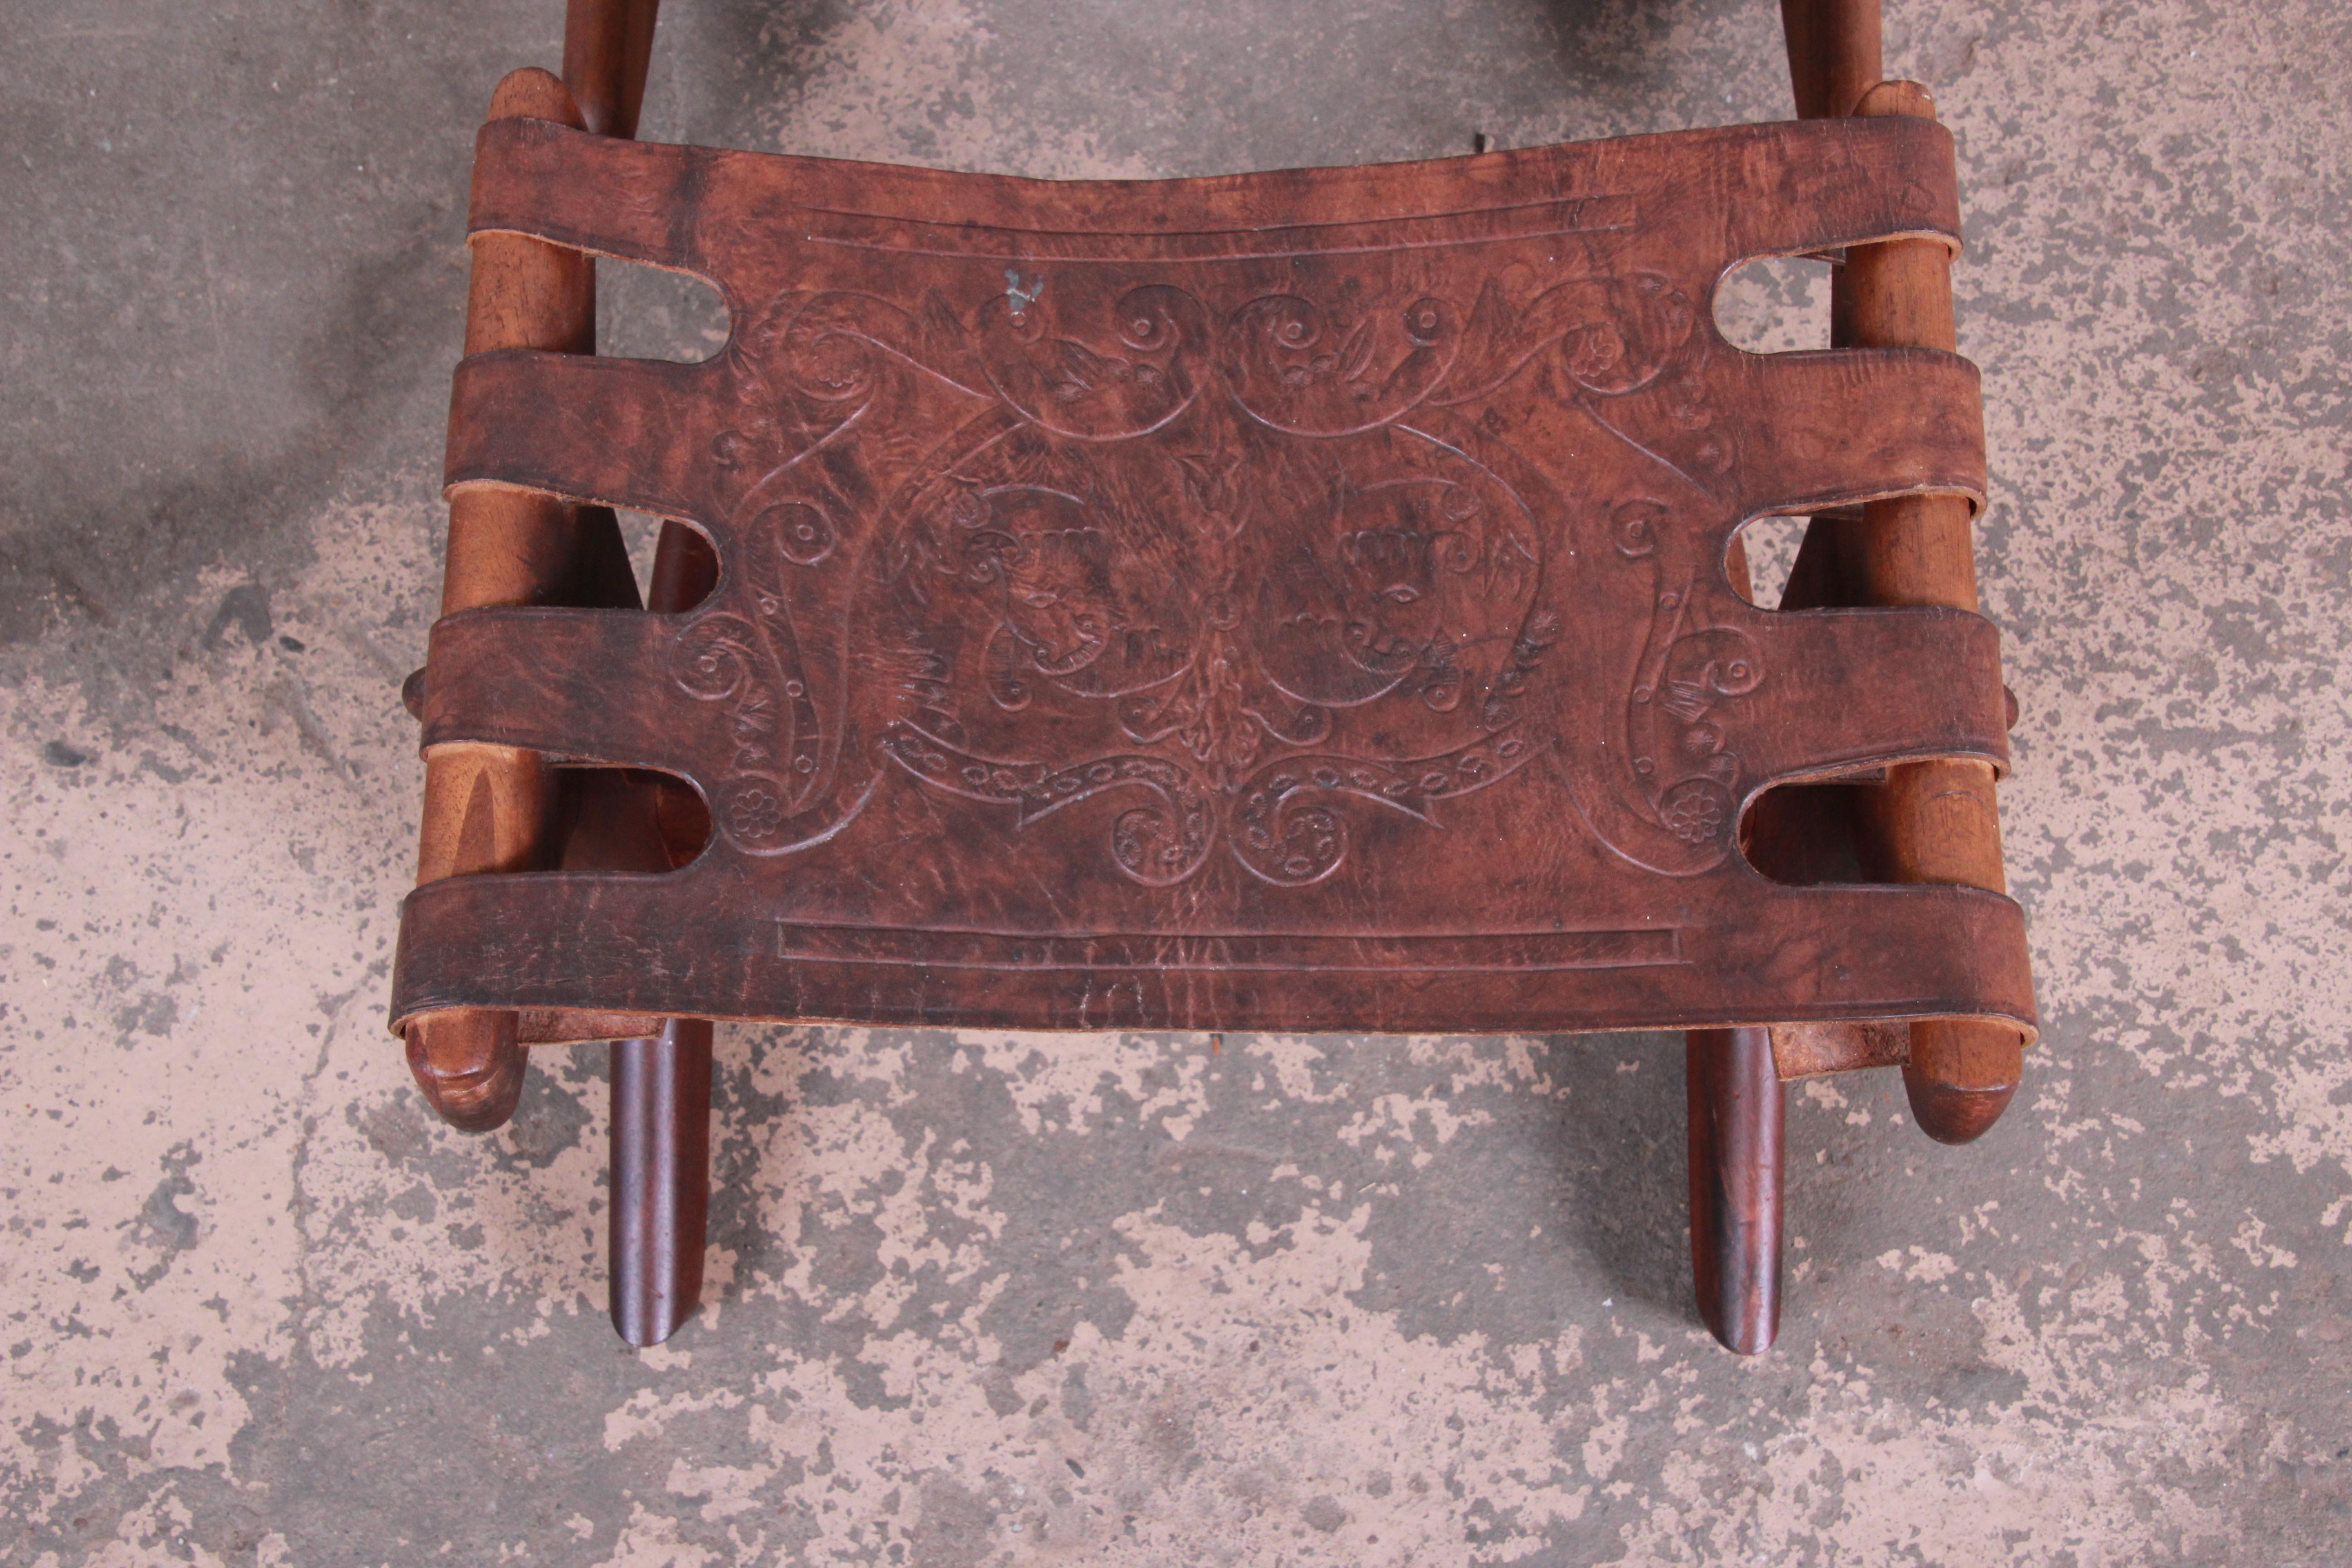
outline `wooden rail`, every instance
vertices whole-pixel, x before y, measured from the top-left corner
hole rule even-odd
[[[1693,1031],[1686,1037],[1694,1278],[1702,1317],[1725,1345],[1748,1354],[1768,1348],[1777,1331],[1780,1282],[1780,1150],[1786,1106],[1766,1029]],[[1932,762],[1892,767],[1883,787],[1867,791],[1858,830],[1880,874],[1894,881],[1957,884],[2005,890],[1992,770],[1981,762]],[[1960,496],[1918,496],[1869,503],[1860,520],[1816,519],[1808,534],[1853,604],[1978,607],[1969,502]],[[1933,98],[1916,83],[1884,81],[1879,0],[1781,0],[1795,105],[1801,119],[1901,114],[1934,118]],[[1832,284],[1832,342],[1838,346],[1956,348],[1948,250],[1931,239],[1853,247]],[[1965,1143],[1989,1129],[2013,1096],[2021,1074],[2022,1037],[2011,1027],[1972,1019],[1914,1024],[1904,1079],[1916,1120],[1937,1141]],[[1747,589],[1746,556],[1735,544],[1728,565],[1736,586]]]
[[[472,742],[436,747],[428,753],[417,880],[420,885],[455,876],[538,869],[552,863],[556,797],[553,771],[536,752]],[[441,614],[485,606],[541,605],[555,601],[583,554],[580,509],[535,492],[486,485],[464,487],[452,495]],[[465,344],[467,355],[508,347],[592,353],[594,338],[593,263],[578,252],[517,235],[486,234],[474,238]],[[425,1016],[408,1026],[408,1064],[426,1099],[445,1120],[469,1131],[494,1129],[510,1118],[521,1089],[526,1058],[513,1012],[470,1010]],[[583,119],[566,85],[543,70],[519,70],[503,79],[494,94],[488,118],[536,118],[581,126]]]
[[[1864,826],[1885,874],[1894,881],[1957,884],[2006,891],[1992,769],[1981,762],[1940,761],[1893,767],[1884,788],[1866,795],[1872,805]],[[1860,526],[1838,531],[1847,579],[1869,605],[1979,607],[1969,501],[1958,496],[1916,496],[1871,502]],[[1929,1136],[1947,1143],[1966,1143],[1990,1128],[2010,1102],[2021,1078],[2023,1037],[2011,1026],[1977,1020],[1930,1020],[1915,1024],[1905,1083],[1915,1117]],[[1934,240],[1904,240],[1853,247],[1835,288],[1842,296],[1835,314],[1853,346],[1957,349],[1948,251]],[[1906,115],[1934,119],[1934,100],[1920,84],[1892,80],[1871,87],[1851,111],[1857,116]]]

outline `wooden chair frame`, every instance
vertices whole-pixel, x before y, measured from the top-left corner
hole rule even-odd
[[[513,1113],[529,1044],[597,1037],[612,1040],[611,1308],[616,1329],[632,1344],[661,1342],[699,1300],[709,1175],[711,1024],[706,1016],[661,1016],[621,1000],[531,1002],[529,984],[467,988],[459,896],[511,874],[562,866],[664,872],[691,860],[714,830],[706,794],[649,773],[572,773],[552,731],[484,717],[535,700],[579,710],[597,698],[509,679],[513,633],[512,606],[636,606],[640,601],[609,510],[525,480],[482,431],[531,393],[496,381],[520,352],[595,353],[594,248],[550,237],[562,198],[500,176],[478,171],[466,354],[452,425],[450,521],[441,627],[408,695],[425,724],[425,803],[417,894],[405,912],[394,1018],[417,1081],[440,1115],[464,1129],[492,1129]],[[1778,1332],[1785,1079],[1814,1072],[1900,1064],[1916,1120],[1938,1142],[1964,1143],[1988,1129],[2013,1095],[2033,1026],[2013,907],[1967,893],[1948,904],[2000,917],[1989,925],[1952,924],[1947,942],[2002,947],[2003,1002],[1914,1007],[1877,1020],[1825,1004],[1784,1025],[1749,1025],[1736,1004],[1685,1005],[1687,1045],[1693,1265],[1701,1316],[1727,1347],[1754,1354]],[[1879,765],[1814,770],[1815,784],[1755,795],[1737,830],[1740,852],[1790,882],[1874,881],[2003,891],[1994,779],[2005,753],[1996,732],[1925,756],[1916,743]],[[1967,452],[1970,424],[1953,461],[1862,504],[1815,510],[1782,605],[1977,608]],[[569,0],[562,78],[519,70],[499,85],[484,153],[527,163],[543,144],[588,159],[634,138],[654,32],[656,0]],[[1844,348],[1953,351],[1948,228],[1837,247],[1832,289],[1833,344]],[[1917,84],[1883,81],[1876,0],[1782,0],[1782,16],[1800,120],[1933,120],[1932,100]],[[674,520],[664,524],[645,609],[675,615],[702,601],[722,573],[706,533]],[[1226,1003],[1142,1008],[1121,1025],[1233,1026],[1292,1016],[1228,986]],[[1384,1000],[1296,1016],[1354,1027],[1442,1026],[1444,1014],[1374,985]],[[1976,651],[1957,715],[2000,700],[1989,632],[1923,616]],[[874,1021],[1065,1019],[1052,1009],[990,1012],[967,1002],[866,1009]],[[595,659],[600,644],[558,644],[587,622],[547,622],[551,665]],[[1303,214],[1347,198],[1310,174],[1293,185]],[[1544,1016],[1514,1003],[1462,1020],[1475,1029]],[[1007,288],[1013,324],[1036,289],[1013,267]],[[1724,571],[1743,594],[1748,568],[1734,534]],[[626,168],[650,181],[669,166],[629,153]],[[501,202],[556,216],[501,217]],[[559,143],[565,126],[603,142]]]

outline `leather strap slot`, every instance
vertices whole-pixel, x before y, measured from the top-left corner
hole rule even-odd
[[[1780,617],[1763,612],[1752,625],[1763,653],[1764,679],[1791,681],[1798,695],[1773,707],[1771,722],[1740,737],[1743,777],[1760,784],[1799,777],[1847,774],[1895,762],[1962,756],[1987,762],[2004,776],[2010,767],[2005,699],[2000,676],[1998,631],[1989,621],[1965,611],[1923,608],[1835,611]]]
[[[1737,467],[1743,521],[1765,513],[1807,511],[1897,495],[1958,492],[1980,510],[1987,491],[1982,412],[1978,367],[1957,355],[1930,350],[1834,350],[1820,352],[1739,357],[1738,400],[1744,413],[1743,444]]]
[[[697,704],[677,684],[680,644],[677,617],[639,613],[560,609],[482,609],[445,616],[434,626],[429,647],[421,747],[471,742],[530,749],[565,760],[661,769],[693,778],[710,776],[730,752],[719,709]]]
[[[454,378],[444,484],[495,482],[667,516],[700,517],[708,509],[709,444],[714,435],[703,391],[720,374],[711,365],[509,351],[472,355],[460,363]]]

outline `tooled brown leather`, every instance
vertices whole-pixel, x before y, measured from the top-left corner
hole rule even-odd
[[[517,485],[688,521],[714,541],[723,574],[711,598],[683,615],[551,609],[467,611],[435,628],[424,742],[487,741],[682,774],[709,799],[717,830],[699,859],[668,875],[570,872],[456,879],[418,889],[404,910],[394,1015],[471,1006],[1028,1027],[1570,1030],[1973,1015],[2034,1024],[2021,915],[2000,895],[1960,887],[1780,886],[1753,871],[1736,845],[1741,811],[1766,786],[1926,756],[2008,757],[1995,632],[1977,616],[1931,608],[1766,613],[1731,590],[1723,556],[1746,520],[1923,490],[1983,494],[1982,430],[1974,367],[1927,350],[1748,355],[1713,327],[1715,281],[1740,260],[1917,233],[1958,242],[1949,137],[1933,122],[1889,118],[1742,127],[1405,165],[1154,183],[1049,183],[632,143],[511,119],[481,132],[473,222],[706,276],[729,304],[731,341],[701,365],[500,352],[465,361],[453,396],[448,481]]]

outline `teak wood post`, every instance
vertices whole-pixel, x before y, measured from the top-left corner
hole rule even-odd
[[[538,868],[551,860],[555,795],[552,771],[541,754],[509,747],[467,742],[434,747],[428,754],[418,873],[420,886],[451,877]],[[577,508],[540,493],[478,484],[452,493],[442,611],[547,603],[569,576],[578,538]],[[515,235],[489,234],[474,238],[465,344],[467,355],[505,348],[593,353],[594,323],[593,264],[581,253]],[[444,1120],[468,1131],[488,1131],[509,1120],[521,1090],[526,1058],[513,1012],[467,1010],[425,1016],[406,1029],[407,1059],[422,1091]],[[580,126],[579,113],[563,84],[544,71],[520,70],[505,77],[493,95],[489,119],[532,117]]]
[[[1938,761],[1897,766],[1874,795],[1867,826],[1889,875],[1901,882],[1957,884],[2006,891],[1992,768],[1980,761]],[[1869,503],[1861,528],[1841,531],[1853,579],[1871,605],[1978,607],[1969,502],[1959,496],[1913,496]],[[1990,1128],[2010,1102],[2021,1077],[2022,1037],[2012,1027],[1979,1020],[1948,1019],[1916,1022],[1905,1081],[1916,1119],[1938,1142],[1965,1144]],[[1843,322],[1854,346],[1957,349],[1948,249],[1934,240],[1904,240],[1852,248],[1843,273]],[[1905,115],[1934,119],[1933,97],[1919,84],[1892,80],[1874,86],[1853,110],[1857,116]]]
[[[1783,28],[1797,112],[1801,119],[1834,118],[1852,114],[1860,99],[1883,78],[1881,0],[1780,0]]]
[[[1776,1337],[1780,1313],[1782,1169],[1780,1156],[1785,1123],[1785,1089],[1775,1068],[1769,1027],[1687,1031],[1685,1040],[1688,1111],[1689,1216],[1695,1292],[1702,1320],[1721,1343],[1740,1354],[1759,1354]],[[1744,543],[1735,537],[1727,552],[1727,578],[1744,595],[1752,590]]]
[[[1894,767],[1862,826],[1885,874],[1899,881],[1950,883],[2005,890],[1991,768],[1979,762],[1937,762]],[[1978,607],[1969,507],[1963,497],[1926,495],[1870,503],[1858,528],[1816,520],[1854,597],[1866,604]],[[1878,0],[1782,0],[1784,28],[1799,117],[1936,116],[1931,94],[1917,83],[1884,81]],[[1852,247],[1832,280],[1832,342],[1838,346],[1957,348],[1947,249],[1924,238]],[[2006,1026],[1970,1020],[1936,1020],[1915,1024],[1905,1082],[1916,1119],[1939,1142],[1967,1143],[1990,1127],[2013,1096],[2021,1075],[2022,1036]]]
[[[582,113],[583,128],[595,134],[633,140],[642,104],[657,16],[658,0],[568,0],[563,47],[562,76]]]

